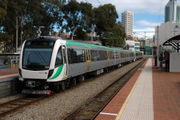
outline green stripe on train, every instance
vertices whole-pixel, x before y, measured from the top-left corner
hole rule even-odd
[[[71,41],[69,40],[67,40],[66,43],[66,45],[70,45],[77,46],[86,47],[97,48],[111,50],[122,51],[126,52],[130,52],[132,51],[126,50],[124,50],[120,48],[111,48],[104,46],[96,45],[84,43]]]
[[[60,66],[59,66],[56,72],[50,79],[54,79],[58,77],[62,71],[63,67],[63,65],[62,65]]]

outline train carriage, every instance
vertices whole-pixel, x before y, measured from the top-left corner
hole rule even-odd
[[[23,44],[21,53],[20,57],[19,74],[19,80],[23,82],[24,93],[30,93],[33,91],[44,90],[48,90],[59,91],[60,88],[65,89],[66,85],[73,81],[75,84],[76,79],[84,79],[84,75],[88,73],[97,75],[103,73],[103,71],[111,67],[115,66],[119,66],[123,63],[133,61],[136,59],[137,54],[139,59],[142,54],[131,52],[133,51],[124,50],[116,48],[110,48],[103,46],[89,44],[85,43],[70,41],[63,40],[57,37],[42,37],[44,36],[29,40],[26,40]]]

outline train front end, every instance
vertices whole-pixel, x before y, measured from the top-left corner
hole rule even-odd
[[[21,81],[23,90],[22,89],[22,93],[29,94],[50,94],[53,92],[50,90],[50,86],[48,82],[47,83],[48,79],[52,77],[54,71],[52,68],[51,63],[52,65],[52,60],[54,60],[53,54],[55,54],[54,52],[54,48],[56,40],[49,39],[45,38],[38,38],[34,39],[25,41],[22,47],[21,55],[20,55],[19,74],[19,80]]]

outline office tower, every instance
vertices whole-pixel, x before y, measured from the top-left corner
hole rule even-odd
[[[169,0],[169,1],[165,7],[165,22],[171,22],[180,23],[180,2],[176,0]]]
[[[122,14],[122,24],[125,29],[126,36],[132,36],[133,30],[133,12],[129,11],[124,11]]]

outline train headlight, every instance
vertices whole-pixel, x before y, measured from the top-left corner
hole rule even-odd
[[[49,70],[48,77],[48,79],[51,75],[52,76],[54,70],[52,69],[53,70]]]

